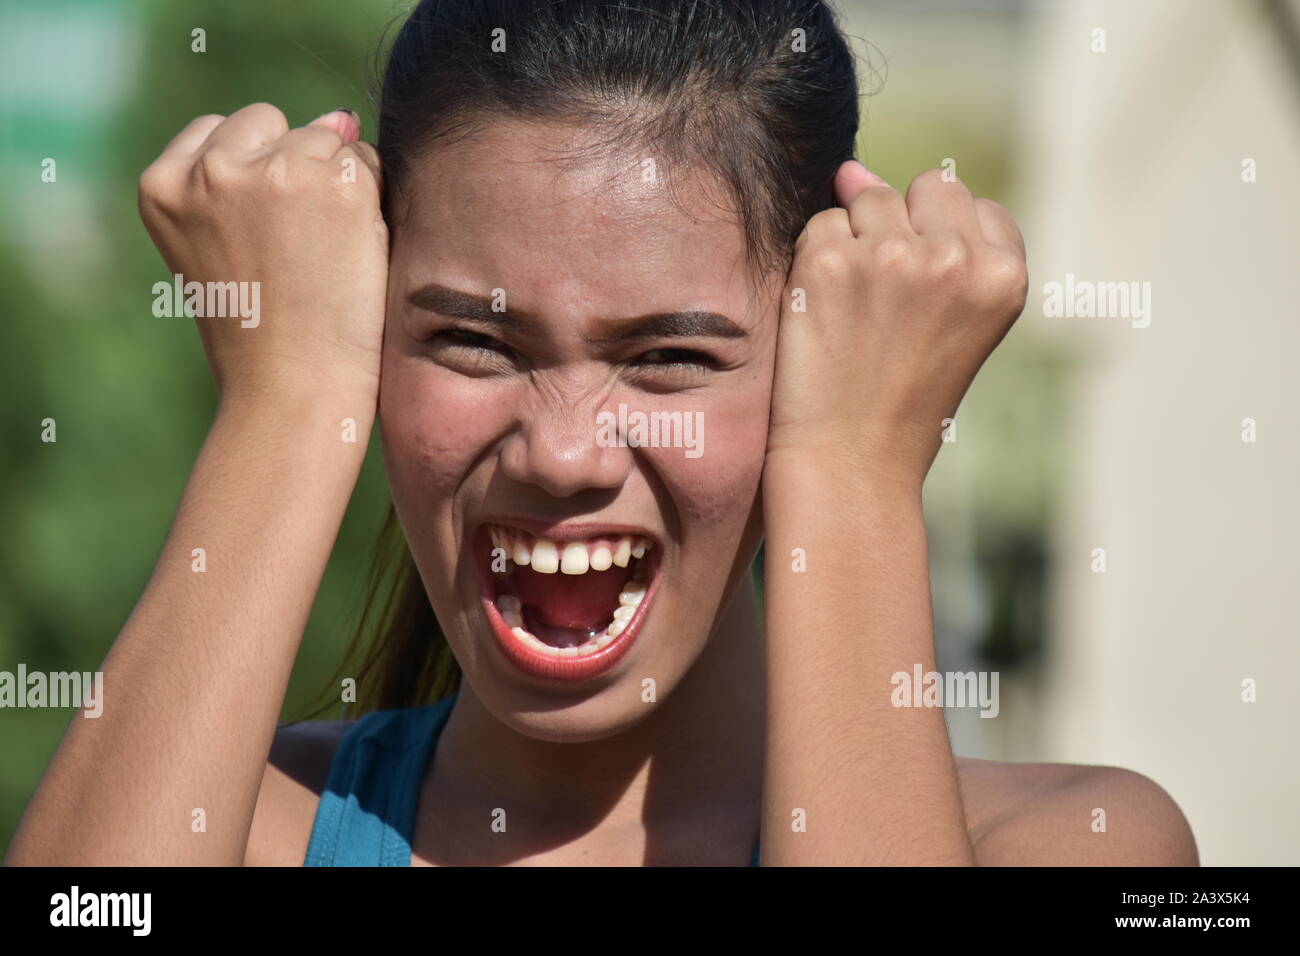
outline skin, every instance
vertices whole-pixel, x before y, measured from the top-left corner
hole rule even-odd
[[[618,837],[613,854],[654,818],[670,833],[655,852],[689,848],[701,791],[719,795],[710,809],[724,824],[720,857],[743,855],[757,830],[761,720],[761,658],[748,569],[761,537],[757,494],[766,442],[781,276],[751,276],[740,229],[729,217],[685,211],[708,208],[695,181],[683,209],[669,200],[661,183],[643,183],[636,156],[612,156],[566,168],[555,161],[554,147],[582,146],[574,131],[502,120],[423,164],[413,180],[392,253],[380,405],[386,460],[394,501],[427,589],[466,679],[438,749],[419,831],[416,856],[441,862],[504,861],[551,850],[568,859],[562,844],[598,829]],[[483,514],[644,525],[663,543],[664,562],[657,604],[627,656],[608,674],[572,689],[525,677],[497,650],[479,602],[479,572],[465,559],[467,537]],[[674,448],[601,448],[593,441],[596,413],[622,404],[638,410],[702,413],[707,453],[693,460]],[[413,307],[408,293],[432,283],[484,296],[494,287],[506,287],[510,309],[529,316],[510,331]],[[626,328],[635,316],[691,309],[720,313],[744,331],[741,337],[665,336],[605,344],[601,336]],[[507,806],[517,837],[496,841],[478,823],[486,807]],[[473,331],[492,347],[470,346],[434,334],[452,327]],[[641,680],[656,680],[657,704],[643,702]],[[742,577],[744,592],[725,605]]]
[[[757,489],[762,470],[775,347],[780,277],[766,276],[767,289],[754,290],[738,226],[717,214],[697,219],[670,202],[661,183],[644,183],[635,157],[615,155],[564,170],[553,157],[555,146],[581,145],[553,126],[497,121],[476,137],[440,151],[415,173],[392,250],[380,407],[387,473],[397,511],[435,609],[476,699],[470,712],[457,710],[447,731],[450,746],[486,751],[533,742],[575,744],[616,737],[643,723],[666,720],[665,709],[641,703],[640,680],[653,675],[668,698],[702,654],[719,617],[718,608],[751,563],[760,539]],[[652,617],[614,676],[571,691],[520,676],[489,639],[479,599],[479,570],[467,559],[469,534],[489,514],[645,526],[664,544],[664,583]],[[702,413],[706,454],[691,460],[678,448],[601,448],[594,442],[596,414],[622,403],[636,410]],[[635,316],[691,309],[715,312],[731,318],[743,337],[669,336],[603,343],[600,337],[621,333]],[[449,316],[411,304],[409,294],[431,283],[487,298],[493,288],[504,288],[515,325],[504,331],[483,320]],[[585,762],[580,749],[549,746],[533,762],[546,765],[566,750]],[[449,336],[449,328],[474,333],[471,345]],[[714,687],[725,661],[706,662]],[[643,748],[665,731],[646,726]]]
[[[1195,842],[1177,805],[1151,780],[1116,768],[954,759],[938,708],[891,708],[889,674],[935,663],[920,488],[940,443],[939,428],[1025,303],[1024,243],[1005,210],[927,172],[903,196],[853,162],[839,170],[836,208],[809,221],[788,270],[750,274],[741,231],[695,169],[672,169],[682,206],[639,177],[638,157],[608,155],[560,164],[552,149],[582,142],[574,129],[496,119],[471,138],[422,157],[389,235],[378,211],[379,166],[352,119],[336,112],[290,134],[280,111],[263,104],[191,123],[141,179],[141,213],[171,270],[198,278],[264,277],[263,321],[254,337],[227,320],[198,320],[220,394],[218,417],[193,473],[153,579],[104,664],[106,684],[141,688],[94,721],[73,721],[10,845],[8,863],[301,863],[330,758],[346,722],[275,727],[290,668],[377,409],[398,517],[466,680],[421,789],[413,864],[746,864],[761,825],[764,864],[1196,864]],[[637,524],[652,529],[665,548],[660,597],[627,657],[595,682],[563,688],[514,673],[487,634],[466,540],[487,515]],[[621,400],[633,408],[704,412],[706,455],[691,461],[678,449],[597,448],[591,422]],[[605,342],[634,315],[695,308],[728,315],[744,335]],[[502,287],[519,325],[503,332],[410,303],[410,292],[433,283],[483,297]],[[767,618],[760,626],[746,570],[764,533],[768,541]],[[666,348],[708,354],[713,366],[674,365]],[[487,809],[509,807],[509,833],[491,833]],[[191,574],[189,551],[207,544],[210,571]],[[201,840],[188,827],[195,805],[212,821]],[[1091,808],[1107,808],[1109,832],[1091,833]],[[357,444],[338,442],[341,418],[357,421]],[[358,180],[342,184],[337,172],[345,158],[357,160]],[[800,547],[809,569],[795,574],[784,557]],[[656,679],[657,702],[641,701],[644,677]],[[807,813],[808,832],[791,831],[792,809]],[[794,289],[805,290],[807,310],[793,311]],[[228,707],[227,687],[240,686],[240,708]]]

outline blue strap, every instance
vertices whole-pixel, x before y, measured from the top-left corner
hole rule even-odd
[[[432,748],[450,712],[454,696],[425,707],[372,712],[359,719],[341,740],[332,761],[329,777],[318,808],[304,863],[308,866],[409,866],[416,809],[422,780]]]
[[[320,800],[304,862],[304,866],[409,866],[416,811],[423,777],[432,751],[456,700],[454,694],[434,704],[416,708],[372,712],[361,717],[341,739],[332,761],[329,776]],[[759,846],[757,842],[749,866],[760,866]]]

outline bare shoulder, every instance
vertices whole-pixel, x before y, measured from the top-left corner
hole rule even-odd
[[[245,866],[300,866],[304,859],[320,797],[328,778],[331,761],[340,740],[355,721],[306,721],[282,725],[277,728],[260,788],[245,855]]]
[[[960,757],[955,760],[970,834],[979,866],[1198,866],[1199,860],[1195,839],[1186,818],[1172,797],[1153,780],[1133,771],[1107,766],[1006,762]]]

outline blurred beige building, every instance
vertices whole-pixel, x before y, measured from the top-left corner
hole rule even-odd
[[[1027,239],[1031,297],[1018,327],[973,388],[958,417],[959,441],[944,449],[928,487],[941,669],[982,667],[975,646],[991,612],[975,553],[991,527],[1037,528],[1046,566],[1042,653],[1002,673],[999,717],[948,711],[957,752],[995,758],[1124,766],[1153,778],[1173,795],[1193,824],[1204,865],[1300,864],[1300,692],[1300,556],[1300,401],[1300,114],[1299,5],[1238,0],[1139,0],[1135,2],[841,3],[850,31],[872,42],[888,65],[888,79],[865,110],[867,159],[909,168],[883,171],[895,185],[950,155],[977,194],[983,185],[1015,212]],[[1045,316],[1044,286],[1051,282],[1134,283],[1149,290],[1149,312],[1095,317]],[[972,122],[1007,140],[1001,176],[988,172],[998,150],[967,135]],[[914,160],[908,136],[921,138],[929,152]]]
[[[1152,321],[1145,329],[1117,319],[1043,319],[1034,329],[1066,340],[1080,359],[1069,393],[1073,414],[1064,506],[1056,533],[1056,636],[1043,741],[1053,760],[1116,763],[1143,771],[1170,790],[1194,825],[1204,864],[1300,864],[1299,626],[1300,574],[1300,430],[1297,426],[1300,337],[1300,76],[1283,31],[1292,26],[1261,2],[1074,3],[1044,6],[1034,18],[1029,102],[1019,155],[1037,277],[1150,281]],[[1098,26],[1106,29],[1107,52],[1090,53],[1090,34]],[[1092,549],[1106,548],[1107,572],[1091,571]],[[1247,680],[1256,684],[1256,702],[1242,700]]]

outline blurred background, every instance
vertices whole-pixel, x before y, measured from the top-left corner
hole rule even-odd
[[[999,672],[1000,713],[990,720],[970,708],[947,711],[955,751],[968,757],[1126,766],[1158,781],[1187,813],[1206,865],[1299,864],[1300,590],[1300,388],[1296,372],[1300,327],[1300,3],[1283,0],[1150,0],[1070,2],[838,0],[860,61],[864,96],[859,158],[900,189],[923,169],[950,164],[975,193],[1001,201],[1019,220],[1029,249],[1030,297],[1023,317],[972,387],[926,487],[940,670]],[[210,379],[191,323],[153,317],[151,285],[169,276],[135,213],[137,176],[189,118],[270,100],[297,126],[339,105],[359,110],[373,139],[370,92],[385,29],[408,8],[391,0],[173,0],[4,0],[0,23],[0,283],[4,310],[0,365],[0,670],[96,671],[147,579],[214,407]],[[381,462],[373,444],[303,642],[283,715],[300,718],[326,686],[359,613],[370,551],[388,502]],[[0,709],[0,853],[71,716],[67,709]],[[1051,315],[1043,286],[1072,281],[1150,283],[1150,322]],[[57,421],[57,443],[40,440],[45,418]],[[192,51],[194,29],[205,30],[206,52]]]

